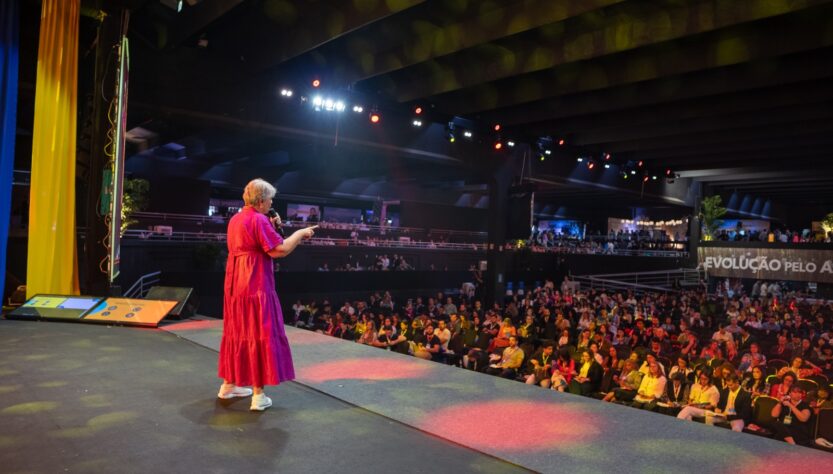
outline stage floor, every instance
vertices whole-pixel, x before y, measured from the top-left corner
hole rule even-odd
[[[823,452],[640,411],[534,387],[287,327],[299,380],[266,389],[275,405],[264,413],[248,412],[248,399],[227,403],[217,400],[216,360],[222,321],[189,321],[168,325],[162,330],[75,324],[0,320],[0,462],[5,472],[502,472],[531,470],[543,472],[750,472],[832,472],[833,456]]]
[[[292,348],[299,383],[367,410],[458,444],[538,472],[666,472],[719,473],[806,472],[810,473],[833,472],[833,455],[764,438],[681,420],[671,417],[523,384],[288,327],[287,332]],[[166,325],[164,329],[212,349],[218,350],[222,327],[220,319]]]
[[[0,321],[0,472],[13,473],[93,472],[98,473],[257,473],[261,472],[298,473],[352,472],[357,473],[426,472],[522,472],[526,470],[416,430],[297,383],[288,383],[268,389],[275,405],[263,414],[248,411],[249,398],[227,403],[216,398],[219,381],[216,377],[217,352],[160,330],[69,323]]]

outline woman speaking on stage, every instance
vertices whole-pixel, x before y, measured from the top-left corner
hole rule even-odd
[[[275,286],[273,259],[288,256],[301,241],[313,237],[316,226],[300,229],[284,240],[276,231],[275,225],[280,223],[279,215],[270,220],[266,214],[271,208],[276,189],[263,179],[253,179],[245,188],[243,195],[245,207],[229,221],[227,236],[228,255],[224,288],[224,315],[223,334],[220,348],[218,374],[224,381],[218,394],[221,399],[252,396],[251,411],[262,411],[271,406],[272,400],[263,393],[263,387],[294,379],[295,375],[289,344],[285,333],[283,317]]]

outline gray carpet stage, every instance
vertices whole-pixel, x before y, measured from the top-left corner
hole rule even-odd
[[[719,428],[544,389],[361,345],[293,328],[287,328],[299,383],[383,416],[453,442],[536,471],[547,472],[690,472],[694,473],[833,472],[833,456],[827,453]],[[215,350],[219,347],[222,321],[206,320],[167,325],[164,329]],[[452,471],[441,464],[434,464],[436,469]],[[280,399],[282,387],[272,390]],[[368,434],[368,440],[381,435]]]
[[[294,382],[271,388],[275,406],[262,414],[248,411],[249,398],[229,403],[215,399],[219,381],[216,377],[217,352],[159,330],[67,323],[0,320],[0,473],[51,473],[74,472],[109,473],[314,473],[337,472],[369,473],[414,472],[524,472],[521,468],[426,434]]]

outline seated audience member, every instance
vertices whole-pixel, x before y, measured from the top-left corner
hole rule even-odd
[[[752,342],[749,347],[749,351],[742,356],[738,369],[741,372],[750,372],[755,367],[766,367],[766,356],[760,352],[759,344]]]
[[[663,396],[667,380],[663,374],[659,363],[655,361],[649,364],[649,372],[642,380],[633,401],[633,406],[637,408],[642,408],[651,409],[655,406],[657,401]]]
[[[780,400],[788,396],[797,379],[796,375],[792,372],[788,371],[780,377],[780,383],[772,385],[769,396]]]
[[[625,360],[621,374],[619,376],[619,386],[606,394],[603,400],[612,402],[615,401],[622,401],[629,402],[633,400],[642,381],[643,374],[636,369],[636,362],[630,358]]]
[[[561,348],[559,351],[558,357],[554,363],[552,369],[552,373],[550,386],[553,390],[557,390],[563,392],[568,388],[573,378],[576,374],[575,362],[572,357],[568,349]]]
[[[671,383],[666,384],[665,396],[663,398],[667,406],[660,407],[659,412],[669,415],[676,416],[681,409],[680,406],[685,405],[689,397],[689,388],[688,381],[681,371],[677,371],[670,376]]]
[[[742,383],[743,388],[751,393],[753,398],[762,395],[767,395],[765,375],[761,367],[758,366],[753,368],[749,374],[748,372]]]
[[[782,398],[779,403],[772,408],[771,415],[775,420],[769,427],[775,434],[775,439],[781,439],[790,444],[810,445],[812,438],[810,421],[812,412],[808,404],[803,400],[804,396],[804,391],[799,387],[793,386],[790,391],[788,396]]]
[[[404,335],[394,336],[392,326],[386,326],[382,335],[378,336],[376,341],[371,345],[389,350],[393,350],[401,353],[403,350],[402,345],[403,343],[407,345],[407,340]],[[408,349],[403,349],[406,354]]]
[[[646,359],[643,363],[639,370],[639,371],[645,375],[648,375],[650,372],[650,365],[653,363],[657,363],[663,375],[665,374],[665,369],[664,365],[657,361],[655,354],[649,352],[645,355]]]
[[[520,368],[524,358],[523,350],[518,345],[518,338],[512,335],[509,339],[509,346],[504,349],[502,355],[497,357],[496,362],[490,365],[487,372],[492,375],[498,375],[504,378],[512,379],[517,376],[517,370]]]
[[[372,319],[368,319],[365,324],[365,329],[357,341],[358,343],[368,345],[372,345],[376,342],[378,335],[375,327],[375,323]]]
[[[706,411],[713,410],[717,405],[719,401],[720,395],[717,389],[711,382],[711,378],[707,372],[700,372],[698,382],[691,387],[689,396],[688,403],[680,412],[677,416],[678,419],[690,420],[695,416],[704,416]]]
[[[545,388],[549,388],[551,383],[550,376],[550,371],[552,366],[553,344],[548,342],[532,356],[529,361],[529,369],[528,374],[525,380],[527,384],[538,384]]]
[[[677,364],[670,369],[668,373],[669,377],[673,377],[675,374],[680,373],[683,377],[683,381],[687,384],[689,379],[689,375],[693,373],[692,369],[689,367],[687,359],[683,357],[678,357]]]
[[[509,346],[509,341],[510,337],[517,337],[517,331],[511,319],[507,317],[500,326],[497,336],[493,339],[492,344],[491,353]]]
[[[791,364],[780,369],[777,374],[780,378],[785,373],[790,372],[794,373],[799,379],[807,378],[810,376],[820,374],[821,370],[809,361],[805,361],[802,357],[793,357]]]
[[[589,395],[597,391],[600,384],[603,373],[602,367],[593,358],[589,350],[581,353],[581,364],[578,373],[569,384],[569,391],[574,394]]]
[[[816,416],[821,409],[833,409],[833,400],[831,400],[830,387],[821,385],[818,389],[816,393],[816,399],[811,402],[810,406]]]
[[[723,353],[719,346],[719,342],[715,340],[711,340],[709,345],[703,348],[700,354],[700,358],[709,361],[713,359],[723,359]]]
[[[727,390],[721,394],[715,413],[719,414],[725,417],[730,424],[733,431],[741,432],[752,417],[752,409],[751,405],[752,401],[750,392],[744,390],[741,386],[737,376],[733,373],[723,379],[727,384]]]

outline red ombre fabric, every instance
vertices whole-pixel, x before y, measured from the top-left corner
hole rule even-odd
[[[254,386],[275,385],[295,378],[294,368],[279,301],[276,293],[272,258],[266,253],[283,242],[266,216],[247,206],[230,220],[227,238],[229,254],[226,268],[224,294],[224,316],[223,335],[220,347],[218,376],[240,386]]]

